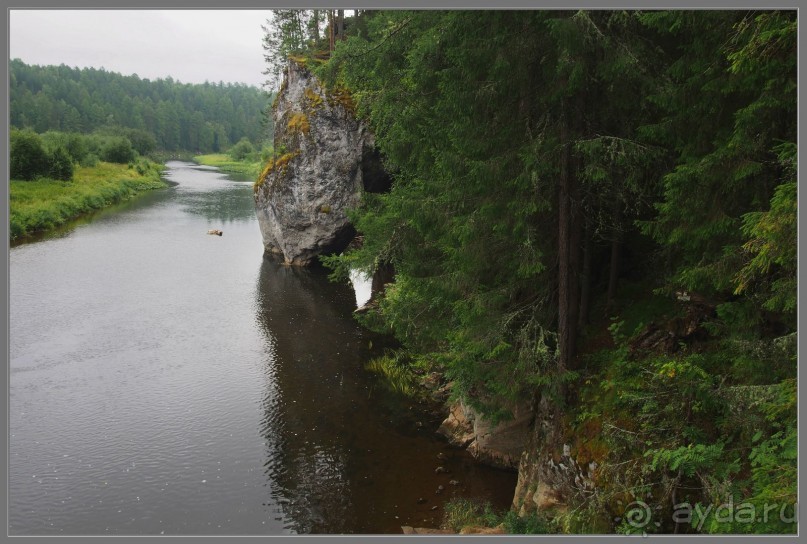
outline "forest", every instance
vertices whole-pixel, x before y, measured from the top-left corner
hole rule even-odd
[[[559,532],[636,532],[614,507],[640,498],[655,511],[670,513],[681,503],[704,509],[725,503],[796,508],[797,117],[797,20],[795,11],[364,11],[338,21],[330,11],[324,33],[318,13],[275,9],[277,24],[266,37],[268,73],[277,73],[289,56],[311,68],[330,90],[348,90],[358,115],[368,122],[394,181],[389,193],[367,195],[351,216],[365,243],[325,260],[337,277],[357,268],[370,274],[385,267],[395,272],[375,310],[361,317],[368,326],[394,334],[403,347],[384,361],[396,377],[438,368],[453,385],[452,394],[493,419],[505,419],[516,402],[531,402],[571,445],[581,463],[596,463],[595,487],[570,496],[564,509],[530,514],[548,520],[537,525]],[[783,514],[754,520],[665,520],[643,531],[722,533],[794,532],[797,526]]]
[[[145,132],[154,138],[154,148],[165,151],[188,151],[196,153],[215,153],[226,150],[244,137],[257,146],[271,136],[271,124],[267,122],[266,109],[271,97],[259,89],[242,84],[221,83],[183,84],[170,78],[151,80],[132,75],[127,76],[101,69],[27,65],[18,58],[9,62],[10,108],[10,125],[20,129],[27,128],[39,133],[54,131],[69,133],[91,133],[99,129],[120,128]]]

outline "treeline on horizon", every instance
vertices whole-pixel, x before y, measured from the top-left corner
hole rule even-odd
[[[20,129],[29,129],[40,134],[49,131],[86,134],[95,132],[125,129],[144,132],[154,137],[154,148],[164,151],[188,151],[196,153],[207,153],[224,151],[244,138],[260,148],[264,141],[271,138],[271,117],[265,114],[271,98],[258,88],[241,84],[222,83],[184,84],[170,78],[151,80],[132,75],[127,76],[102,69],[28,65],[19,59],[12,59],[9,65],[10,126]]]
[[[369,124],[395,181],[389,194],[367,194],[352,218],[365,243],[325,262],[339,273],[388,267],[396,275],[364,322],[394,334],[404,347],[382,361],[389,376],[417,376],[425,368],[440,368],[453,385],[453,394],[496,420],[521,402],[546,407],[540,417],[557,425],[580,463],[596,462],[596,490],[579,489],[550,520],[560,532],[794,532],[797,526],[778,515],[755,522],[704,520],[699,525],[671,521],[674,503],[713,507],[729,500],[761,509],[773,503],[793,509],[796,501],[796,420],[797,20],[795,11],[364,11],[344,21],[345,34],[323,46],[313,11],[275,10],[275,26],[266,33],[268,71],[276,70],[280,56],[308,66],[329,89],[349,89],[359,113]],[[618,507],[638,499],[648,504],[658,524],[631,526]]]

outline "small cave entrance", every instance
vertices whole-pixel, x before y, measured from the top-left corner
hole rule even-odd
[[[383,162],[379,150],[372,146],[365,145],[362,150],[361,165],[363,188],[365,192],[372,193],[385,193],[391,191],[392,182],[392,178],[384,168]]]

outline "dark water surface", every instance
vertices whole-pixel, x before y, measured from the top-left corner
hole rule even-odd
[[[434,422],[409,401],[392,395],[362,367],[384,341],[358,326],[351,314],[357,301],[352,287],[330,283],[324,271],[287,268],[264,256],[249,183],[236,182],[210,169],[173,161],[166,174],[173,186],[99,213],[56,236],[12,248],[10,256],[10,387],[9,534],[169,534],[400,533],[400,525],[437,526],[444,501],[454,495],[485,498],[504,509],[512,498],[516,475],[479,466],[434,436]],[[206,235],[211,228],[223,229],[223,237]],[[434,474],[438,464],[450,469],[450,474]],[[435,495],[438,484],[447,490]]]

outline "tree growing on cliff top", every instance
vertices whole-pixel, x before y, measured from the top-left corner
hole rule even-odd
[[[264,34],[263,45],[266,68],[263,73],[267,78],[264,87],[270,90],[277,90],[282,80],[281,74],[290,56],[317,56],[322,59],[334,50],[336,42],[345,40],[349,21],[359,18],[360,14],[366,15],[367,11],[353,10],[353,18],[347,18],[343,9],[328,10],[310,9],[278,9],[272,10],[272,15],[262,27]]]
[[[280,85],[282,71],[290,56],[303,54],[320,46],[320,35],[323,18],[320,10],[286,9],[271,10],[272,15],[262,27],[264,32],[263,45],[266,68],[263,73],[268,77],[264,85],[267,89],[276,90]]]

